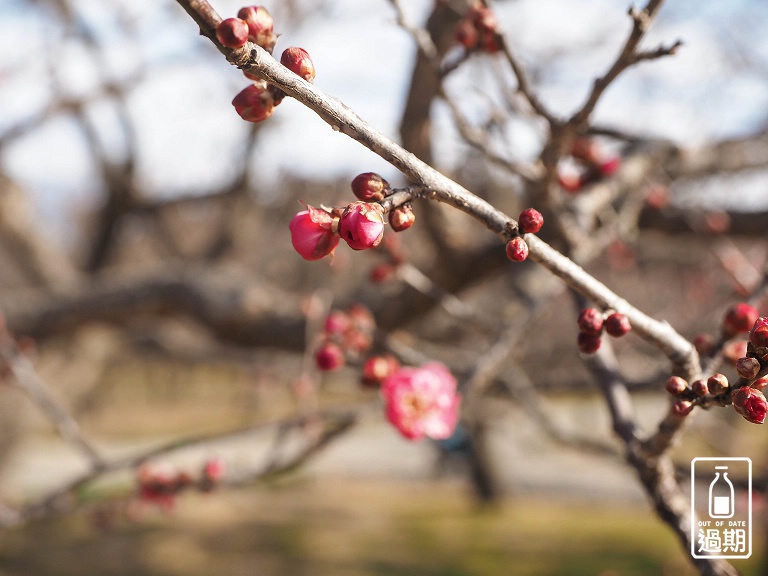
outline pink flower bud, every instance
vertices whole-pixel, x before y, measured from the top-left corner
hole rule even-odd
[[[602,333],[604,322],[602,312],[594,308],[585,308],[581,310],[577,319],[577,323],[581,331],[588,334],[598,335]]]
[[[411,227],[415,221],[415,216],[412,207],[409,202],[391,210],[388,215],[388,220],[393,231],[397,232],[401,232]]]
[[[326,335],[333,337],[340,337],[348,330],[349,330],[352,324],[351,320],[347,314],[341,311],[335,310],[329,313],[325,320],[324,329]]]
[[[237,94],[233,100],[232,104],[241,118],[247,121],[256,123],[265,120],[271,116],[275,109],[275,102],[272,92],[267,88],[266,83],[258,82],[258,83],[250,85]]]
[[[737,360],[735,365],[737,373],[743,378],[750,380],[756,377],[760,370],[760,363],[757,359],[749,357],[742,357]]]
[[[584,354],[595,354],[601,345],[601,340],[599,335],[580,332],[577,339],[577,345],[580,352]]]
[[[317,351],[315,355],[316,364],[319,369],[325,371],[333,371],[342,367],[345,363],[345,357],[341,348],[333,342],[325,342]]]
[[[677,396],[683,393],[688,387],[687,382],[682,378],[678,376],[671,376],[665,384],[665,388],[667,392],[674,396]]]
[[[522,237],[516,236],[509,241],[506,246],[506,254],[508,258],[514,262],[521,262],[527,259],[529,252],[528,245]]]
[[[765,397],[762,392],[752,387],[747,386],[736,389],[732,395],[733,406],[738,413],[744,417],[747,421],[761,425],[764,421],[768,412],[768,404]]]
[[[728,308],[724,317],[722,331],[725,338],[730,338],[740,333],[747,333],[752,329],[759,316],[758,311],[751,305],[744,303],[737,303]]]
[[[205,462],[203,472],[204,476],[213,481],[217,482],[223,479],[226,473],[226,466],[224,461],[220,458],[211,458]]]
[[[377,265],[371,269],[369,276],[370,280],[375,283],[382,283],[392,278],[396,271],[396,267],[390,264],[385,263]]]
[[[702,379],[698,379],[691,383],[691,388],[694,393],[698,396],[706,396],[708,393],[708,385],[707,380]]]
[[[563,189],[565,191],[571,194],[575,194],[581,191],[583,184],[580,177],[577,175],[558,172],[557,177],[558,183]]]
[[[729,386],[729,382],[726,376],[720,373],[717,373],[708,378],[707,382],[707,386],[709,393],[713,396],[718,396],[724,393],[728,390]]]
[[[585,137],[581,137],[574,140],[571,146],[570,154],[576,159],[588,164],[598,164],[602,156],[602,152],[598,143],[591,139]]]
[[[300,212],[294,216],[289,225],[293,247],[305,260],[318,260],[333,253],[339,241],[339,237],[333,231],[333,217],[328,213],[308,205],[306,210]]]
[[[610,176],[615,174],[619,169],[621,165],[621,157],[614,157],[599,163],[599,171],[602,176]]]
[[[344,211],[339,222],[339,234],[353,250],[364,250],[378,246],[383,237],[384,223],[381,207],[377,204],[361,202],[352,202]]]
[[[351,183],[351,187],[354,195],[360,200],[366,202],[377,202],[383,199],[390,188],[388,182],[377,173],[370,172],[362,173],[355,177]]]
[[[289,47],[281,54],[281,64],[308,82],[312,82],[315,77],[315,67],[307,51],[299,47]]]
[[[350,306],[346,312],[352,323],[354,329],[368,333],[372,333],[376,327],[376,320],[371,310],[364,305],[359,303],[357,303]]]
[[[451,436],[458,422],[461,397],[456,391],[457,385],[456,380],[445,366],[436,362],[430,362],[419,368],[402,368],[393,373],[383,381],[381,388],[382,395],[385,401],[387,418],[407,439],[416,440],[425,436],[435,439],[445,439]]]
[[[384,356],[374,356],[367,359],[363,365],[362,374],[362,383],[366,386],[372,387],[380,385],[380,383],[400,369],[400,363],[393,355],[386,355]]]
[[[518,221],[519,228],[522,233],[538,233],[542,227],[544,222],[542,214],[537,210],[533,208],[529,208],[522,211],[519,216]]]
[[[220,23],[216,30],[216,35],[219,42],[225,47],[234,49],[242,47],[248,41],[249,29],[248,24],[243,20],[239,18],[227,18]]]
[[[731,365],[735,365],[738,359],[747,355],[748,342],[745,340],[739,340],[737,341],[731,341],[725,344],[722,349],[722,355]]]
[[[465,18],[460,21],[456,30],[456,34],[455,38],[457,43],[464,47],[467,51],[471,51],[478,45],[479,35],[475,26],[471,20]]]
[[[274,21],[271,15],[266,8],[259,6],[248,6],[240,9],[238,13],[238,17],[247,23],[249,30],[249,39],[254,43],[260,46],[271,53],[277,38],[274,32]]]
[[[613,313],[606,318],[604,323],[606,332],[613,337],[621,337],[627,334],[631,330],[631,326],[629,320],[626,315],[618,313]]]
[[[676,416],[680,417],[684,417],[688,415],[692,410],[693,406],[692,402],[686,400],[678,399],[672,405],[672,413]]]

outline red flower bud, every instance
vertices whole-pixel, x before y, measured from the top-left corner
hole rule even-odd
[[[758,317],[755,322],[749,333],[749,341],[755,349],[764,348],[768,347],[768,317]]]
[[[582,137],[574,140],[571,146],[570,154],[576,159],[588,164],[598,164],[602,155],[598,144],[590,138]]]
[[[702,379],[698,379],[691,383],[691,388],[694,393],[698,396],[703,396],[707,395],[708,391],[708,385],[706,380]]]
[[[211,458],[204,463],[203,472],[203,478],[209,482],[214,484],[222,480],[226,473],[226,466],[224,461],[219,458]]]
[[[396,271],[396,267],[390,264],[385,263],[374,266],[371,270],[369,276],[370,280],[375,283],[381,283],[391,278]]]
[[[577,343],[579,351],[584,354],[594,354],[600,348],[601,340],[599,335],[582,332],[580,332],[577,339]]]
[[[622,337],[632,329],[629,320],[626,315],[618,313],[614,313],[605,318],[605,329],[608,334],[614,337]]]
[[[293,247],[305,260],[318,260],[333,253],[339,241],[339,236],[333,232],[333,217],[328,213],[307,205],[307,210],[300,212],[294,216],[289,225]]]
[[[720,395],[724,393],[728,390],[729,386],[729,382],[726,376],[720,373],[716,373],[710,377],[707,381],[707,387],[709,392],[712,396],[716,396]]]
[[[728,360],[731,365],[735,365],[738,359],[747,355],[748,344],[746,340],[739,340],[737,341],[731,341],[725,344],[722,349],[722,354],[725,359]]]
[[[687,382],[682,378],[678,376],[671,376],[665,384],[665,388],[667,392],[674,396],[677,396],[683,393],[688,387]]]
[[[257,83],[250,85],[237,94],[233,100],[232,104],[241,118],[247,121],[256,123],[265,120],[271,116],[275,109],[275,103],[273,94],[262,81]]]
[[[653,184],[646,190],[645,201],[647,207],[654,210],[660,210],[666,207],[669,203],[669,193],[667,187],[661,184]]]
[[[378,246],[383,237],[384,223],[381,207],[377,204],[361,202],[352,202],[344,211],[339,222],[339,233],[353,250],[363,250]]]
[[[352,305],[347,309],[347,313],[355,330],[371,333],[376,329],[376,321],[372,312],[364,305],[358,303]]]
[[[615,174],[619,169],[621,165],[621,157],[614,157],[600,163],[598,168],[601,175],[604,176],[610,176]]]
[[[579,327],[581,331],[588,334],[599,335],[602,331],[604,322],[602,313],[598,310],[594,308],[585,308],[580,311],[577,321]]]
[[[692,411],[693,407],[692,402],[686,400],[678,399],[673,403],[672,408],[672,412],[675,416],[682,417],[686,416]]]
[[[464,18],[459,23],[456,32],[456,42],[463,46],[467,51],[471,51],[477,46],[479,38],[478,32],[474,24],[468,19]]]
[[[319,369],[325,371],[333,371],[342,367],[345,362],[345,357],[341,348],[336,344],[332,342],[325,342],[317,351],[315,355],[316,364]]]
[[[578,175],[568,174],[564,174],[558,171],[557,178],[558,182],[563,189],[570,194],[575,194],[581,191],[583,184],[580,177]]]
[[[748,421],[757,424],[762,424],[764,421],[768,412],[768,403],[762,392],[752,387],[747,386],[740,388],[733,392],[732,397],[733,405],[736,411]]]
[[[248,24],[243,20],[239,18],[227,18],[220,23],[216,30],[216,35],[219,42],[225,47],[234,49],[242,47],[248,41],[249,29]]]
[[[277,38],[274,32],[274,21],[271,15],[266,8],[259,6],[248,6],[240,9],[238,13],[238,17],[247,23],[249,30],[249,39],[254,43],[260,46],[271,53]]]
[[[543,217],[539,211],[533,208],[528,208],[520,213],[518,220],[518,223],[521,233],[538,233],[542,227],[544,222]]]
[[[724,317],[722,329],[724,337],[731,338],[737,334],[749,332],[753,327],[759,316],[758,311],[751,305],[744,303],[737,303],[728,308]]]
[[[760,370],[760,363],[757,359],[749,357],[742,357],[737,360],[735,365],[737,373],[743,378],[750,380],[756,377]]]
[[[401,232],[411,227],[415,221],[415,216],[412,207],[409,202],[391,210],[388,215],[388,220],[392,229],[396,232]]]
[[[367,172],[358,175],[352,180],[351,187],[354,195],[360,200],[366,202],[377,202],[384,199],[385,195],[389,190],[389,183],[377,173]]]
[[[293,72],[307,81],[312,82],[315,77],[315,67],[307,51],[299,47],[289,47],[281,54],[281,64]]]
[[[325,320],[324,329],[327,336],[341,336],[351,327],[352,322],[348,315],[342,311],[334,310],[329,313]]]
[[[392,355],[385,356],[374,356],[367,359],[363,365],[362,374],[362,383],[367,386],[378,386],[384,380],[401,368],[399,361]]]
[[[506,254],[509,259],[515,262],[521,262],[527,259],[529,252],[528,245],[522,237],[515,237],[506,244]]]

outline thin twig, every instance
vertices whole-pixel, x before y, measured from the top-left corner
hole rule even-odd
[[[27,358],[16,350],[11,350],[12,346],[6,346],[2,352],[3,360],[11,370],[18,388],[23,391],[46,416],[56,428],[63,439],[77,450],[90,462],[92,470],[99,471],[105,467],[105,462],[94,446],[83,433],[79,425],[66,408],[57,401],[50,392],[45,382],[40,378]]]

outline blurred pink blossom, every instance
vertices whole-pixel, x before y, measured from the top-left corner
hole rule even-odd
[[[416,440],[425,436],[435,439],[445,439],[451,436],[458,422],[461,397],[456,390],[457,384],[455,378],[443,364],[436,362],[429,362],[418,368],[402,368],[384,380],[381,390],[386,403],[386,417],[407,439]]]

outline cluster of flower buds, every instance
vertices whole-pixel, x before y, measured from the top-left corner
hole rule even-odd
[[[587,138],[577,138],[571,147],[570,156],[579,168],[573,173],[558,171],[558,181],[560,185],[566,192],[574,194],[578,193],[586,186],[597,182],[616,173],[621,165],[621,157],[607,154],[594,140]]]
[[[216,31],[217,40],[225,47],[235,49],[241,48],[248,41],[260,46],[271,54],[279,35],[275,34],[273,18],[266,8],[259,6],[248,6],[240,9],[237,18],[227,18],[220,23]],[[277,105],[281,103],[286,95],[280,89],[245,71],[244,75],[255,83],[242,90],[233,100],[232,103],[240,117],[249,122],[261,122],[272,116]],[[281,64],[308,82],[312,82],[315,76],[315,65],[305,49],[297,47],[290,47],[283,52],[280,60]]]
[[[386,417],[406,439],[417,440],[425,436],[434,439],[445,439],[451,436],[458,422],[461,397],[457,391],[457,382],[446,366],[437,362],[429,362],[418,368],[410,367],[400,368],[385,378],[381,385],[381,392],[385,402]]]
[[[521,234],[534,234],[539,232],[543,226],[544,222],[542,214],[537,210],[533,208],[528,208],[521,212],[518,218],[517,235],[512,238],[506,245],[506,254],[509,259],[515,262],[521,262],[527,259],[529,252],[528,245]]]
[[[361,173],[354,178],[351,184],[352,191],[358,199],[342,209],[336,208],[323,208],[319,209],[309,206],[294,217],[289,225],[293,246],[302,257],[308,260],[316,260],[332,254],[338,244],[339,238],[344,239],[353,250],[364,250],[377,247],[382,242],[384,229],[384,208],[378,203],[392,193],[387,181],[374,172]],[[390,210],[388,217],[391,228],[397,233],[413,226],[415,219],[411,205],[407,203]]]
[[[223,461],[218,458],[212,458],[205,462],[197,480],[187,472],[176,469],[172,464],[162,461],[145,462],[139,466],[136,472],[137,494],[139,502],[151,504],[165,511],[170,511],[175,507],[177,495],[188,488],[195,487],[201,491],[208,492],[214,489],[223,478],[225,474],[225,466]]]
[[[375,326],[375,320],[371,312],[364,306],[360,304],[354,304],[344,311],[334,310],[327,316],[324,326],[321,344],[315,353],[315,361],[318,368],[324,371],[331,371],[336,370],[344,366],[348,358],[357,358],[369,351],[372,345]]]
[[[342,210],[338,209],[315,208],[308,205],[306,209],[296,214],[289,224],[293,248],[306,260],[319,260],[333,253],[341,237],[353,250],[364,250],[378,246],[382,242],[384,227],[383,210],[379,204],[362,202],[354,202]]]
[[[372,172],[366,172],[358,175],[352,180],[351,185],[352,192],[358,200],[368,203],[373,202],[379,202],[392,193],[389,183],[379,174]],[[393,231],[400,232],[409,228],[415,223],[415,217],[412,207],[410,203],[406,203],[394,208],[388,213],[388,220]]]
[[[581,353],[588,354],[593,354],[600,348],[601,342],[601,337],[604,331],[611,336],[616,338],[624,336],[632,329],[629,320],[626,315],[616,312],[606,315],[594,308],[585,308],[580,311],[577,320],[580,331],[577,340],[578,348]]]
[[[720,341],[713,335],[704,333],[696,336],[693,343],[700,356],[711,359],[717,352],[721,353],[723,358],[733,365],[737,364],[740,358],[747,356],[748,348],[748,342],[743,336],[750,332],[759,316],[757,309],[746,303],[735,303],[728,308],[724,315],[720,330]]]
[[[478,2],[469,8],[459,23],[456,32],[456,42],[462,46],[468,52],[477,50],[489,53],[496,53],[502,48],[498,32],[498,23],[494,11]]]
[[[749,384],[732,390],[726,375],[718,373],[706,379],[700,379],[693,382],[689,385],[684,379],[677,376],[670,377],[665,384],[666,391],[676,398],[672,406],[672,413],[680,417],[688,415],[696,404],[698,400],[709,396],[716,399],[721,399],[724,405],[727,401],[727,396],[729,392],[735,410],[749,422],[759,424],[764,423],[768,409],[768,403],[762,391],[768,384],[768,377],[758,378]]]

